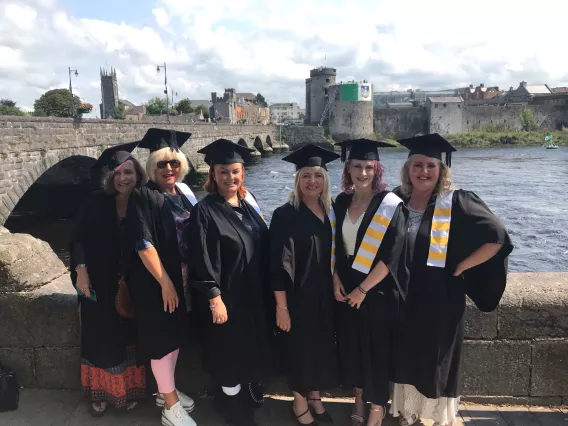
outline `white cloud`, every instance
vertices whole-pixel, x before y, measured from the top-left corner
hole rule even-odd
[[[451,88],[471,84],[517,86],[521,80],[552,85],[568,84],[568,57],[558,48],[565,25],[561,19],[568,11],[568,5],[556,0],[541,0],[537,10],[530,11],[511,0],[484,0],[456,2],[452,0],[381,0],[357,0],[353,2],[314,0],[241,0],[217,0],[214,5],[199,0],[156,0],[147,10],[146,27],[122,17],[122,23],[89,16],[75,16],[57,0],[1,0],[0,6],[0,97],[8,97],[29,108],[40,94],[52,88],[68,86],[68,66],[78,69],[80,77],[72,77],[74,90],[95,106],[100,102],[99,67],[117,69],[120,96],[138,104],[163,93],[163,73],[156,74],[156,65],[167,62],[168,79],[178,96],[199,99],[210,98],[210,92],[232,87],[240,91],[260,92],[272,101],[297,101],[303,105],[305,84],[310,69],[324,64],[338,68],[338,80],[366,79],[374,83],[375,90]]]

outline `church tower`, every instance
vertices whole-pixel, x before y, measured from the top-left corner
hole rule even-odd
[[[118,88],[116,75],[116,71],[111,67],[110,72],[105,69],[100,69],[102,104],[100,104],[100,115],[101,119],[113,118],[115,111],[118,106]]]

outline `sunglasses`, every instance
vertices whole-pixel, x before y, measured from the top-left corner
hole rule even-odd
[[[175,159],[171,160],[165,161],[161,161],[157,162],[157,168],[162,169],[166,168],[167,164],[169,164],[170,165],[172,169],[176,169],[180,167],[181,165],[180,161]]]

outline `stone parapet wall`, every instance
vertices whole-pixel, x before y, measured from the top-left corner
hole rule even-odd
[[[325,136],[325,131],[324,127],[314,126],[300,126],[292,125],[290,126],[283,126],[282,131],[283,141],[289,146],[291,150],[295,150],[308,143],[316,144],[329,149],[333,149],[332,141]]]
[[[498,310],[487,314],[481,313],[470,304],[466,310],[465,339],[462,367],[462,394],[471,400],[531,404],[568,404],[568,273],[513,273],[509,275],[508,287]],[[63,273],[46,243],[31,241],[29,235],[0,233],[0,269],[13,271],[4,276],[17,277],[22,283],[17,289],[12,279],[8,286],[4,277],[0,280],[0,360],[13,368],[23,386],[41,388],[80,388],[79,366],[80,358],[80,330],[77,297],[67,273]],[[189,391],[200,391],[212,385],[208,376],[202,371],[199,350],[194,342],[181,354],[178,374],[181,389]],[[41,258],[44,263],[52,262],[55,273],[48,276],[45,285],[33,275]],[[18,248],[31,246],[29,259],[13,259],[8,255]],[[288,392],[278,380],[270,390],[277,392]],[[416,354],[420,354],[420,347],[416,347]],[[28,265],[26,276],[23,266]]]

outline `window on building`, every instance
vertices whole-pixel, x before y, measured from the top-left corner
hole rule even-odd
[[[326,78],[326,83],[330,83],[330,79],[328,78]]]
[[[438,108],[438,104],[437,103],[433,105],[435,106],[433,107]]]
[[[444,102],[443,107],[446,108],[447,106],[446,102],[445,104]]]

